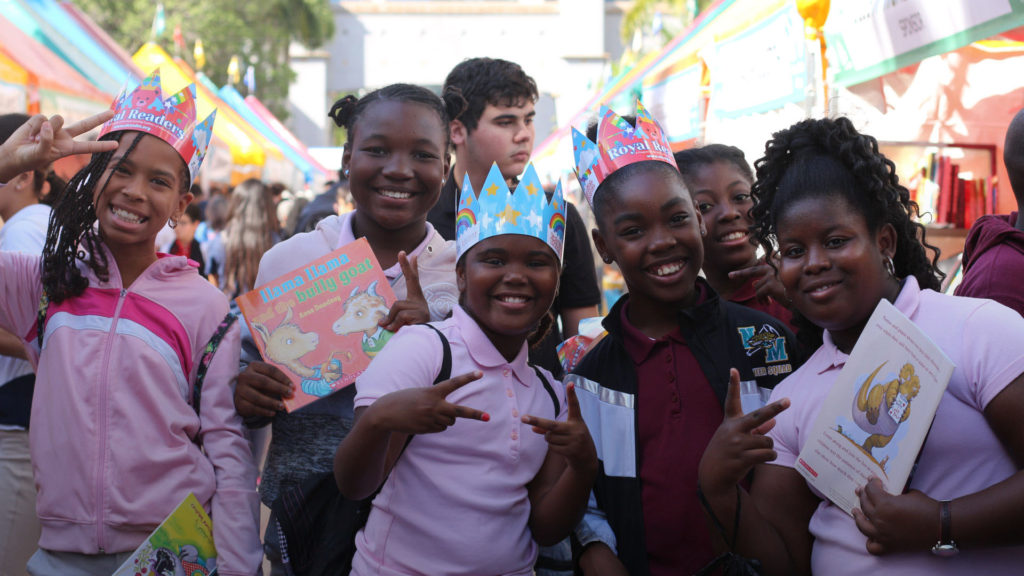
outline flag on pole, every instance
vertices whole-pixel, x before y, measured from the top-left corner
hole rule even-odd
[[[179,56],[181,52],[183,52],[185,48],[185,45],[181,27],[180,24],[176,24],[174,29],[173,36],[174,43]]]
[[[155,40],[157,38],[164,32],[166,23],[165,22],[164,6],[160,1],[157,6],[151,29],[151,39]]]
[[[202,70],[205,66],[206,61],[204,48],[201,39],[196,39],[194,47],[194,62],[197,70]]]
[[[241,77],[239,60],[237,55],[234,55],[230,60],[227,72],[230,84],[239,84]]]
[[[251,65],[249,65],[246,70],[244,77],[244,82],[249,94],[254,94],[256,90],[254,67]]]

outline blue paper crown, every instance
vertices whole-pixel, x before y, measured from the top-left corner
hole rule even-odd
[[[459,259],[473,246],[486,238],[506,234],[517,234],[539,238],[553,250],[560,262],[562,258],[565,230],[566,207],[560,182],[549,202],[532,163],[528,166],[514,193],[509,188],[496,163],[490,170],[479,195],[474,194],[468,174],[464,178],[456,216],[457,254]]]

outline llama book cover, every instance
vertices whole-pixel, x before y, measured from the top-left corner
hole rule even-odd
[[[796,468],[811,486],[849,514],[860,504],[855,491],[872,477],[879,477],[888,493],[899,494],[903,492],[954,368],[954,363],[920,329],[884,298],[874,311],[824,402],[797,459]]]
[[[185,574],[191,576],[212,576],[216,574],[216,557],[211,520],[194,495],[190,493],[177,507],[115,572],[112,576],[153,576],[165,574]]]
[[[287,410],[293,411],[352,384],[390,337],[391,333],[380,328],[378,322],[386,316],[396,298],[366,239],[358,239],[319,259],[304,265],[238,298],[237,302],[264,361],[273,364],[290,376],[296,387],[293,398],[284,400]]]

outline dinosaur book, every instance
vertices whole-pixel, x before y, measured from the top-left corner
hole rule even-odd
[[[295,395],[284,402],[288,411],[293,411],[352,384],[392,335],[378,326],[396,298],[366,239],[358,239],[319,259],[306,264],[238,298],[238,304],[264,361],[277,366],[295,383]]]
[[[922,331],[884,298],[873,313],[826,398],[797,459],[796,468],[812,487],[849,514],[860,504],[855,490],[866,484],[871,477],[879,477],[888,493],[899,494],[903,492],[954,369],[953,363]]]
[[[186,574],[190,576],[211,576],[216,574],[216,557],[211,520],[194,495],[190,493],[118,569],[112,576],[151,576],[163,574]]]

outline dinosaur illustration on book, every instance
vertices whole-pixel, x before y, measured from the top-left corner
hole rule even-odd
[[[898,377],[884,384],[875,384],[874,380],[885,364],[885,361],[865,379],[853,401],[852,414],[854,422],[869,435],[860,447],[870,455],[874,448],[882,448],[889,444],[901,424],[910,417],[911,403],[920,391],[920,382],[913,365],[909,363],[905,364],[900,371]]]

